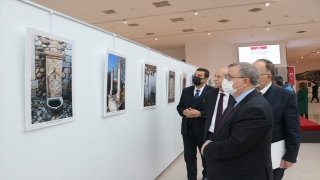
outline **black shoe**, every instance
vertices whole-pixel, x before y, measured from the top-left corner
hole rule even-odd
[[[207,177],[203,177],[202,180],[208,180],[208,178]]]

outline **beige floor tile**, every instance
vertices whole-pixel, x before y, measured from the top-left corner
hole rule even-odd
[[[284,176],[282,180],[299,180],[299,178],[295,172],[294,172],[293,168],[288,168],[285,172]]]

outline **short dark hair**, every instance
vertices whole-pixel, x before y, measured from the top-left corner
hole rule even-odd
[[[200,71],[204,72],[205,77],[208,78],[210,74],[208,70],[203,68],[199,68],[195,71]]]
[[[275,76],[276,75],[275,70],[275,66],[270,60],[264,59],[259,59],[256,61],[261,61],[266,63],[266,67],[267,71],[269,71],[270,72],[272,76],[272,81]]]
[[[277,85],[282,86],[283,86],[283,77],[279,75],[275,75],[273,79],[273,81],[275,81]]]

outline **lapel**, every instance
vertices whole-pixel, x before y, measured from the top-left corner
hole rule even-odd
[[[277,94],[278,96],[278,91],[276,87],[274,87],[276,86],[272,84],[268,90],[265,99],[266,97],[266,100],[270,103],[268,104],[273,104],[273,102],[276,98]]]
[[[245,98],[241,100],[241,102],[237,104],[237,105],[231,112],[221,123],[218,129],[217,128],[217,133],[215,133],[215,137],[217,136],[226,122],[227,122],[231,119],[232,119],[233,114],[237,111],[238,111],[239,108],[245,104],[253,97],[257,95],[261,95],[259,94],[258,94],[256,90],[254,90],[248,94]]]
[[[232,95],[230,93],[229,96],[228,104],[230,104],[233,99],[234,99]]]
[[[208,110],[208,116],[206,117],[209,117],[209,120],[211,123],[213,115],[215,108],[216,103],[218,94],[219,93],[219,89],[217,88],[216,90],[215,88],[210,99],[206,99],[206,101],[210,102],[214,102],[212,106],[208,106],[211,108]]]
[[[194,106],[194,107],[198,107],[196,106],[200,103],[203,103],[204,98],[206,93],[208,89],[208,87],[206,84],[201,94],[196,100]]]

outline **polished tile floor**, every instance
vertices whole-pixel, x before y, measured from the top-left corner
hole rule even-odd
[[[292,167],[287,169],[284,176],[283,180],[320,180],[320,143],[302,143],[300,148],[299,155],[299,159],[297,163]],[[184,159],[182,153],[171,165],[156,178],[156,180],[187,180],[187,174]],[[320,124],[320,103],[315,103],[316,101],[315,99],[313,103],[309,103],[309,119]],[[201,180],[202,176],[201,172],[202,168],[199,152],[197,156],[198,158],[198,180]],[[309,100],[311,100],[311,93],[309,96]]]

